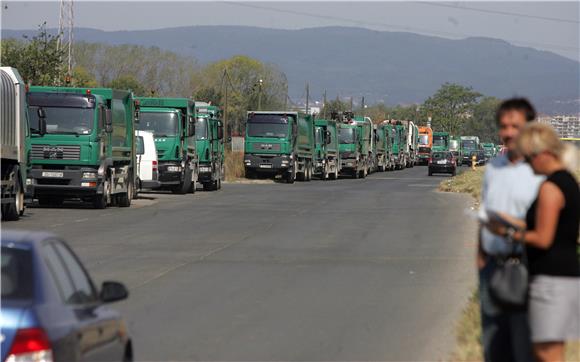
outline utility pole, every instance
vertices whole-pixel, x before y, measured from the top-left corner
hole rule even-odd
[[[362,112],[364,118],[365,115],[365,98],[366,97],[362,96],[361,104],[362,108]]]
[[[306,114],[309,114],[309,85],[310,84],[306,83]]]
[[[323,118],[326,119],[326,110],[327,96],[327,92],[325,88],[323,96]]]
[[[258,85],[259,89],[258,98],[258,111],[261,111],[261,105],[262,89],[263,81],[264,80],[260,79]]]
[[[350,112],[353,112],[353,98],[351,95],[350,100]]]
[[[57,50],[65,50],[67,58],[66,65],[67,63],[67,73],[65,79],[66,83],[70,83],[72,74],[73,52],[73,40],[74,18],[74,8],[73,0],[60,0],[59,31],[57,41]]]
[[[226,141],[226,144],[228,139],[227,133],[228,134],[227,122],[227,118],[228,114],[227,115],[228,105],[228,84],[227,80],[229,80],[229,77],[227,73],[227,69],[224,69],[224,73],[223,78],[228,78],[226,79],[222,79],[222,84],[224,80],[226,80],[225,84],[224,99],[224,110],[223,114],[224,132],[224,138]]]

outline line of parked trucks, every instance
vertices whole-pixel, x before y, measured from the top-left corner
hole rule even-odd
[[[319,118],[315,115],[303,114],[296,112],[278,111],[280,112],[248,112],[245,137],[244,162],[246,177],[253,178],[260,176],[281,176],[288,184],[297,181],[310,181],[314,175],[325,180],[329,179],[333,180],[342,175],[354,178],[365,178],[369,173],[401,169],[414,166],[418,160],[418,141],[419,129],[412,121],[385,121],[375,125],[369,117],[355,116],[352,112],[334,113],[328,118]]]
[[[430,126],[419,127],[419,135],[418,158],[420,164],[427,164],[433,152],[440,152],[447,151],[452,153],[458,166],[463,165],[471,165],[474,156],[477,165],[482,165],[502,151],[501,146],[490,143],[481,143],[479,137],[475,136],[452,136],[449,132],[433,131]]]
[[[224,156],[223,127],[218,108],[207,103],[184,98],[155,98],[135,97],[132,92],[105,88],[90,88],[26,86],[15,68],[1,67],[1,167],[2,219],[14,220],[23,214],[26,203],[36,199],[42,205],[57,205],[68,199],[78,199],[90,203],[96,208],[104,208],[110,205],[128,207],[141,188],[149,188],[170,191],[177,194],[194,193],[198,184],[205,190],[219,190],[224,176]]]

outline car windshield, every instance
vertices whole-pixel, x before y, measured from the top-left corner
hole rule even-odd
[[[247,132],[249,137],[262,137],[279,138],[283,138],[287,137],[289,125],[286,123],[257,123],[249,122],[247,126]]]
[[[439,146],[446,147],[447,145],[447,138],[444,136],[439,136],[435,135],[434,137],[433,135],[433,146]]]
[[[340,128],[339,131],[339,140],[340,144],[351,144],[355,143],[355,139],[354,134],[355,136],[355,130],[352,128]]]
[[[419,140],[419,145],[428,145],[429,143],[429,136],[426,134],[420,134],[419,137],[418,142]]]
[[[195,124],[196,139],[199,140],[204,140],[208,139],[207,119],[203,117],[198,117]]]
[[[140,112],[140,120],[138,124],[138,130],[144,130],[153,132],[155,137],[167,137],[176,136],[178,133],[178,115],[174,112]]]
[[[77,134],[82,135],[91,133],[93,128],[93,115],[94,108],[60,107],[43,106],[45,114],[46,126],[46,133],[55,134]],[[30,124],[32,133],[39,133],[38,122],[38,106],[30,106],[29,110],[29,114],[31,118]]]
[[[31,251],[5,247],[1,247],[1,296],[2,300],[32,299],[33,295],[33,276]]]

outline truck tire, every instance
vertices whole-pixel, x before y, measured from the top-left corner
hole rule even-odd
[[[295,174],[294,169],[293,169],[286,171],[285,175],[285,179],[286,183],[291,184],[293,184],[295,181]]]
[[[307,161],[306,165],[305,174],[305,180],[306,182],[310,182],[312,178],[312,166],[311,162]]]
[[[119,194],[117,202],[119,207],[130,207],[134,190],[133,180],[130,180],[127,186],[127,192]]]
[[[191,178],[192,178],[191,174],[189,173],[193,172],[187,168],[185,169],[183,181],[178,185],[172,188],[171,190],[173,194],[180,194],[182,195],[187,193],[190,189],[192,182]]]
[[[15,186],[14,195],[15,193],[14,201],[6,204],[2,205],[2,219],[8,221],[15,221],[19,219],[20,215],[18,201],[21,192],[20,190],[20,186],[18,181],[16,181]]]

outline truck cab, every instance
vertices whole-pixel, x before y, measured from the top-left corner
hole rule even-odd
[[[450,138],[449,145],[449,150],[452,154],[455,160],[456,160],[457,166],[460,166],[462,161],[461,161],[460,140],[458,137],[451,136]]]
[[[160,98],[140,97],[141,107],[141,121],[137,129],[153,132],[157,149],[159,166],[158,168],[160,185],[159,189],[168,190],[176,194],[194,193],[198,179],[199,169],[198,155],[196,149],[194,110],[194,102],[186,98]]]
[[[473,152],[477,152],[480,148],[479,139],[477,136],[462,136],[460,139],[460,143],[461,163],[467,165],[471,165]]]
[[[205,191],[213,191],[221,189],[221,183],[225,176],[224,161],[223,122],[219,119],[220,113],[218,107],[202,102],[196,102],[195,109],[195,130],[197,153],[199,156],[199,182],[202,184]]]
[[[315,132],[316,148],[315,153],[316,157],[315,162],[315,173],[319,175],[324,180],[329,179],[334,180],[338,178],[340,170],[340,159],[337,124],[335,120],[317,119],[315,121]]]
[[[135,124],[139,119],[139,105],[131,92],[102,88],[43,87],[31,87],[28,96],[31,138],[31,158],[32,166],[28,184],[41,205],[60,205],[66,199],[79,199],[93,203],[94,208],[104,208],[111,203],[124,207],[130,206],[135,190],[134,185],[136,176],[134,130]]]
[[[430,126],[422,126],[418,128],[419,137],[418,135],[418,152],[417,157],[418,163],[423,164],[427,164],[430,157],[431,157],[431,153],[433,142],[433,132]]]
[[[341,174],[346,174],[351,176],[354,178],[365,177],[366,161],[366,155],[363,151],[363,142],[361,138],[361,128],[354,123],[340,123],[338,135],[341,166]]]

